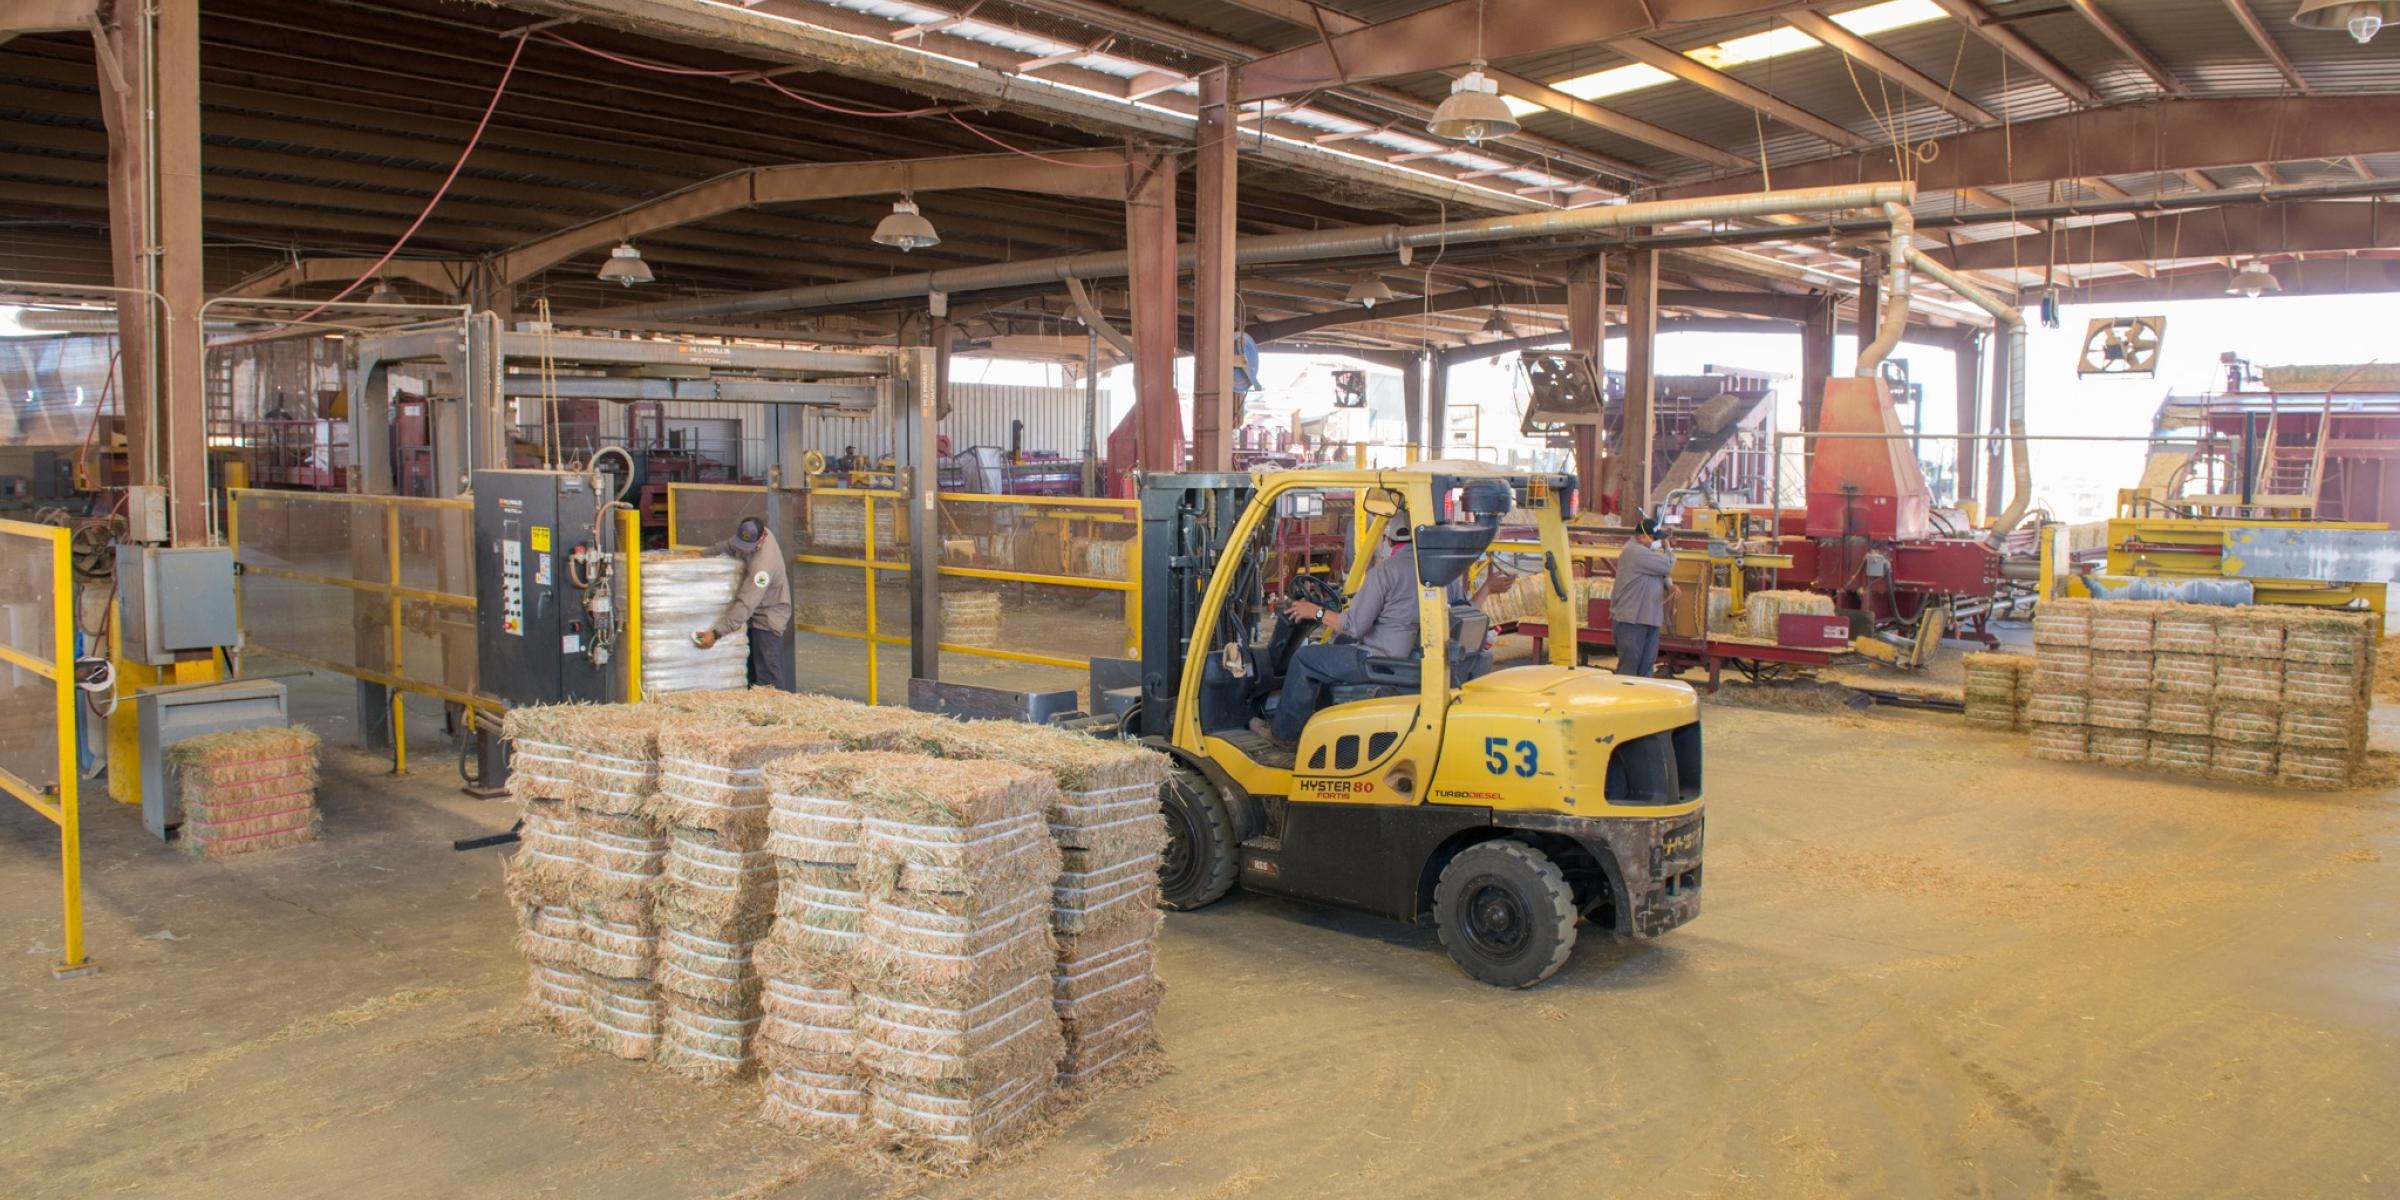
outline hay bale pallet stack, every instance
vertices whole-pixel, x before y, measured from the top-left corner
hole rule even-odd
[[[1966,719],[1971,723],[2002,729],[2023,729],[2027,727],[2026,710],[2031,694],[2035,661],[2031,656],[2004,653],[1978,652],[1966,655],[1964,661],[1964,695]]]
[[[941,594],[942,641],[950,644],[988,648],[1000,645],[1002,613],[1001,598],[998,593],[985,591],[955,592]]]
[[[583,938],[580,898],[582,870],[581,841],[574,804],[573,752],[567,743],[569,725],[593,710],[580,706],[550,706],[510,710],[502,727],[513,751],[507,792],[519,807],[520,846],[505,862],[505,892],[516,911],[519,949],[529,963],[531,978],[527,1007],[537,1018],[562,1031],[579,1034],[590,1028],[589,1004],[580,966]]]
[[[167,757],[178,778],[183,817],[176,843],[188,853],[209,858],[221,858],[317,841],[322,822],[315,799],[320,739],[303,727],[226,731],[189,738],[168,747]]]
[[[2034,621],[2037,661],[2028,709],[2034,753],[2040,757],[2139,766],[2235,781],[2313,788],[2346,787],[2363,757],[2375,650],[2371,618],[2365,614],[2273,606],[2228,608],[2164,602],[2046,601]]]

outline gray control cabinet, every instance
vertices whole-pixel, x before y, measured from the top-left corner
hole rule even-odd
[[[568,562],[577,548],[591,543],[601,503],[593,474],[532,470],[478,470],[473,476],[479,679],[481,689],[513,705],[611,700],[614,672],[592,662],[588,651],[592,633],[582,591],[574,585]],[[598,532],[603,553],[613,549],[612,531],[603,524]]]
[[[163,841],[182,821],[179,778],[167,768],[166,748],[187,738],[216,732],[288,725],[288,699],[284,684],[271,680],[239,680],[233,681],[150,687],[135,694],[144,827]]]
[[[233,551],[220,547],[171,548],[124,543],[118,545],[116,569],[122,656],[152,666],[171,665],[179,652],[205,651],[236,645],[239,635],[236,613]]]

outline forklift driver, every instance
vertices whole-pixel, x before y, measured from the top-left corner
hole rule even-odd
[[[1280,748],[1294,750],[1309,718],[1323,704],[1327,689],[1338,684],[1367,682],[1366,661],[1371,658],[1411,659],[1422,653],[1418,632],[1418,575],[1410,522],[1403,511],[1386,520],[1392,551],[1368,571],[1347,609],[1337,613],[1307,601],[1295,601],[1283,611],[1288,621],[1320,620],[1338,636],[1336,642],[1302,644],[1292,655],[1272,722],[1253,717],[1249,728]]]
[[[785,642],[792,617],[788,566],[777,540],[757,516],[741,518],[732,536],[707,547],[706,554],[742,558],[745,572],[733,599],[714,627],[693,633],[693,641],[705,650],[747,623],[746,680],[751,685],[794,691],[787,669]]]

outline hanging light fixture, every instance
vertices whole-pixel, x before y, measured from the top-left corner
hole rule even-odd
[[[654,281],[654,275],[638,250],[626,242],[621,242],[611,253],[598,272],[598,278],[604,281],[615,281],[628,288],[637,283],[648,283]]]
[[[374,286],[366,297],[366,302],[374,304],[394,304],[405,303],[404,299],[388,280],[378,277]]]
[[[893,212],[880,222],[872,236],[874,243],[898,248],[905,252],[936,245],[941,240],[933,225],[921,215],[911,193],[904,193],[902,199],[894,203]]]
[[[1372,309],[1378,301],[1394,299],[1394,294],[1380,278],[1371,276],[1351,283],[1346,295],[1346,301]]]
[[[2253,259],[2233,276],[2226,290],[2227,295],[2242,295],[2254,299],[2264,293],[2280,292],[2280,283],[2264,263]]]
[[[1518,336],[1517,331],[1500,310],[1494,308],[1482,326],[1482,332],[1512,339]]]
[[[1519,130],[1519,123],[1504,101],[1498,97],[1496,83],[1482,73],[1486,62],[1477,58],[1468,73],[1454,81],[1451,95],[1441,102],[1426,128],[1436,137],[1473,144],[1508,136]]]
[[[2347,30],[2359,44],[2367,44],[2388,23],[2400,19],[2400,0],[2303,0],[2292,19],[2296,26],[2313,30]]]

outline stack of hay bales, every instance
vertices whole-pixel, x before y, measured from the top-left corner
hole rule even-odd
[[[1040,771],[1060,789],[1048,817],[1049,833],[1061,849],[1064,868],[1053,894],[1052,920],[1059,953],[1053,977],[1053,997],[1062,1023],[1067,1053],[1060,1068],[1061,1083],[1080,1086],[1155,1045],[1153,1018],[1165,990],[1154,969],[1156,939],[1160,926],[1158,879],[1166,833],[1158,798],[1170,765],[1165,756],[1130,742],[1111,742],[1059,729],[1004,721],[937,722],[909,744],[946,757],[1004,762]]]
[[[1778,639],[1780,619],[1783,614],[1819,615],[1830,616],[1834,611],[1831,598],[1818,593],[1803,591],[1770,590],[1748,593],[1745,610],[1749,637],[1772,643]]]
[[[766,846],[770,804],[763,768],[778,757],[834,749],[831,738],[798,726],[758,726],[704,709],[700,714],[668,717],[661,728],[659,788],[652,813],[670,842],[655,904],[661,935],[658,983],[665,1006],[661,1063],[703,1080],[746,1075],[753,1062],[753,1037],[763,1017],[753,950],[767,933],[776,908],[776,871]]]
[[[320,739],[303,727],[227,731],[188,738],[168,747],[169,764],[177,772],[183,818],[177,837],[179,846],[192,855],[219,858],[316,841],[322,824],[315,798]]]
[[[2030,656],[2008,653],[1978,652],[1966,655],[1964,661],[1964,694],[1966,719],[1971,723],[2003,729],[2021,729],[2027,727],[2026,710],[2031,694],[2035,660]]]
[[[516,911],[519,949],[532,968],[528,1009],[549,1025],[578,1033],[590,1026],[589,1005],[580,967],[583,937],[579,895],[582,875],[581,840],[574,805],[573,753],[566,744],[566,727],[592,708],[563,705],[515,709],[506,716],[503,733],[512,745],[512,767],[507,789],[520,808],[520,847],[506,862],[505,891]]]
[[[941,596],[942,640],[947,643],[976,647],[994,647],[1000,643],[1002,615],[1001,598],[997,592],[979,591],[946,591]]]
[[[2278,782],[2295,787],[2345,787],[2363,758],[2373,675],[2374,629],[2368,614],[2272,606],[2230,608],[2154,602],[2045,601],[2035,620],[2037,664],[2028,712],[2037,756],[2141,766],[2242,782]]]
[[[561,726],[559,733],[571,756],[570,776],[580,871],[575,889],[582,929],[580,968],[589,1023],[584,1027],[610,1052],[629,1058],[653,1057],[661,1041],[663,1011],[656,981],[660,937],[655,916],[655,899],[669,845],[652,814],[657,776],[660,711],[630,704],[587,707]]]

